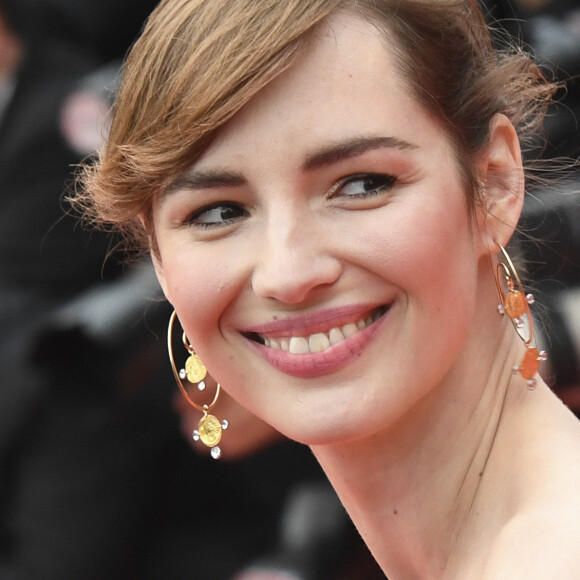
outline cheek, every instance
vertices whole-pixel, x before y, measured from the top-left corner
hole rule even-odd
[[[474,241],[463,205],[458,204],[454,207],[443,206],[423,220],[422,228],[417,224],[417,234],[407,248],[404,254],[411,263],[412,280],[409,280],[409,313],[416,322],[415,328],[421,329],[416,344],[430,344],[433,368],[438,365],[442,368],[451,363],[462,348],[472,326],[477,307],[478,259]]]
[[[425,335],[416,337],[417,341],[430,340],[447,329],[457,340],[468,332],[469,322],[475,309],[478,260],[473,236],[470,230],[461,190],[443,197],[440,204],[426,203],[402,204],[398,208],[393,207],[387,226],[377,224],[366,236],[366,261],[376,274],[393,284],[401,295],[405,316],[410,316],[416,323],[409,327]]]
[[[212,336],[219,332],[219,323],[220,317],[230,300],[235,287],[235,273],[230,264],[226,264],[214,253],[196,250],[167,253],[171,258],[163,262],[167,293],[167,297],[177,312],[180,322],[195,349],[203,352],[205,343],[212,341]]]
[[[365,247],[367,256],[379,266],[389,267],[396,279],[406,279],[406,285],[421,287],[434,284],[435,279],[449,277],[460,274],[462,270],[469,271],[471,265],[476,266],[477,260],[474,253],[475,248],[472,234],[469,227],[467,212],[461,198],[462,193],[459,191],[452,195],[442,197],[441,203],[436,204],[424,199],[388,208],[384,218],[365,230],[360,240],[355,243]]]

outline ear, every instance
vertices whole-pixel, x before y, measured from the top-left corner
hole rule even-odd
[[[490,122],[490,136],[488,144],[483,150],[478,163],[479,179],[483,188],[482,203],[481,229],[482,251],[486,253],[497,253],[498,242],[505,246],[513,234],[519,220],[523,205],[525,190],[525,186],[520,145],[516,131],[509,119],[503,114],[496,114]]]

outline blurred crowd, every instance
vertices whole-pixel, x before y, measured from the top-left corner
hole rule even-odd
[[[243,580],[290,578],[297,580],[371,580],[383,577],[365,549],[308,449],[284,440],[228,401],[233,426],[230,458],[217,462],[196,452],[184,432],[191,431],[188,410],[174,398],[176,389],[166,358],[164,339],[169,312],[148,262],[128,265],[113,236],[84,228],[68,211],[64,199],[73,182],[75,164],[94,154],[104,139],[121,60],[156,2],[152,0],[0,0],[0,580],[178,580],[182,579]],[[580,172],[574,171],[558,190],[535,187],[526,204],[523,221],[527,265],[538,285],[538,302],[545,304],[542,339],[553,360],[548,379],[568,404],[580,414]],[[516,6],[490,1],[488,13],[521,38],[564,79],[580,73],[580,9],[575,2],[528,0]],[[547,122],[548,145],[543,155],[579,156],[580,86],[571,80]]]

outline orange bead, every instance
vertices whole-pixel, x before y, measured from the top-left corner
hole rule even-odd
[[[533,378],[538,370],[540,363],[538,350],[533,347],[527,350],[522,360],[520,370],[521,375],[524,379],[529,380]]]
[[[518,318],[526,313],[526,299],[523,293],[519,291],[508,292],[505,298],[505,310],[510,318]]]

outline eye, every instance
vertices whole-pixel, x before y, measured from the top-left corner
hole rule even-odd
[[[349,177],[339,183],[334,192],[334,195],[349,197],[366,197],[376,195],[391,189],[396,182],[397,178],[393,176],[384,174],[364,174]]]
[[[192,213],[187,220],[187,224],[203,228],[211,228],[229,225],[238,220],[248,215],[247,211],[238,204],[218,202],[201,208]]]

